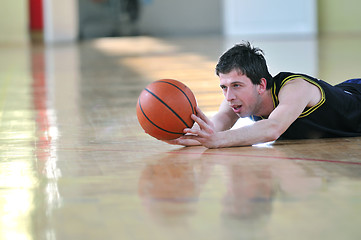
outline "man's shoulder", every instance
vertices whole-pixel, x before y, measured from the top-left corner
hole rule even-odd
[[[291,98],[295,99],[295,97],[307,101],[307,107],[313,107],[317,105],[322,105],[324,101],[325,97],[324,91],[322,87],[319,83],[319,80],[304,74],[296,74],[288,73],[286,77],[282,80],[279,92],[280,103],[281,101],[281,96],[291,96]]]
[[[277,85],[281,88],[287,83],[288,83],[294,80],[304,80],[309,83],[311,83],[315,85],[317,85],[322,81],[316,78],[306,74],[301,73],[285,72],[281,72],[276,75],[273,78],[276,85]]]
[[[301,74],[290,72],[280,72],[277,74],[272,78],[277,79],[283,79],[293,75],[299,75]]]
[[[281,81],[291,79],[300,78],[304,78],[315,79],[315,78],[309,75],[301,73],[289,72],[279,72],[278,74],[274,76],[274,79],[280,80]]]

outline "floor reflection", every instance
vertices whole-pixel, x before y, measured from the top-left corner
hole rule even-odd
[[[353,239],[359,235],[358,223],[361,218],[356,214],[361,211],[361,162],[360,139],[331,139],[323,141],[296,141],[271,143],[254,147],[207,150],[201,147],[189,148],[167,145],[144,134],[136,120],[135,106],[138,95],[150,81],[166,77],[182,80],[195,92],[200,106],[210,115],[216,111],[222,96],[214,72],[214,66],[220,53],[238,41],[209,36],[194,38],[164,38],[146,37],[103,39],[88,42],[21,49],[0,48],[0,230],[0,239],[147,239],[150,235],[156,239],[238,239],[242,237],[250,239]],[[359,74],[359,37],[321,39],[258,39],[253,42],[264,49],[274,72],[287,70],[314,74],[333,83]]]
[[[37,187],[38,181],[34,167],[33,141],[35,137],[34,130],[33,112],[31,102],[31,83],[32,79],[29,70],[29,49],[25,48],[9,47],[8,49],[0,48],[0,137],[0,239],[32,239],[32,212],[36,207],[34,201],[35,195],[33,190]]]
[[[356,166],[359,172],[360,168],[357,164],[351,166],[340,161],[331,167],[327,163],[321,164],[317,161],[309,163],[310,159],[301,159],[288,158],[290,151],[282,145],[276,145],[272,147],[245,148],[240,152],[236,149],[207,150],[200,148],[184,148],[170,152],[165,156],[161,155],[158,160],[154,160],[144,168],[140,177],[138,188],[144,206],[154,219],[161,223],[172,221],[176,218],[185,222],[191,222],[190,217],[196,218],[204,205],[220,203],[223,208],[219,209],[205,208],[209,212],[216,212],[220,214],[206,220],[211,226],[219,217],[232,225],[234,221],[239,221],[239,227],[249,234],[260,234],[264,237],[269,234],[268,227],[274,224],[274,221],[285,214],[285,210],[279,207],[283,205],[290,211],[287,205],[292,205],[297,209],[307,203],[318,205],[325,200],[324,196],[332,193],[339,182],[348,182],[356,177],[359,186],[361,186],[361,173],[357,177],[353,174]],[[308,214],[312,223],[320,213],[327,210],[314,210]],[[323,227],[333,223],[337,219],[324,219]],[[335,177],[335,171],[339,172],[344,177]],[[348,180],[344,179],[345,175],[354,176]],[[287,221],[295,221],[293,218]],[[304,222],[299,224],[308,225]]]

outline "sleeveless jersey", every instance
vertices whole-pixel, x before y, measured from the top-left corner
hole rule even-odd
[[[297,78],[301,78],[310,83],[315,85],[320,89],[322,97],[319,103],[312,107],[304,109],[302,113],[281,136],[280,139],[300,139],[319,138],[350,137],[361,136],[361,88],[360,79],[349,80],[337,85],[333,86],[321,80],[302,74],[298,74],[282,72],[274,77],[274,86],[271,88],[274,107],[278,106],[278,93],[287,82]],[[263,117],[251,116],[255,121],[263,119]]]

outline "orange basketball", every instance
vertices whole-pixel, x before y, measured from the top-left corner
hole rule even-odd
[[[183,135],[183,129],[192,127],[194,122],[191,118],[191,114],[195,114],[196,110],[195,110],[197,103],[192,91],[184,84],[176,80],[170,79],[162,79],[149,84],[141,93],[138,99],[136,110],[139,123],[145,131],[148,134],[160,140],[168,140],[175,139]]]

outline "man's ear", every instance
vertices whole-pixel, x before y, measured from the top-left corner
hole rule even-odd
[[[260,80],[260,84],[258,86],[258,93],[260,94],[264,93],[267,89],[267,80],[265,78],[261,78]]]

